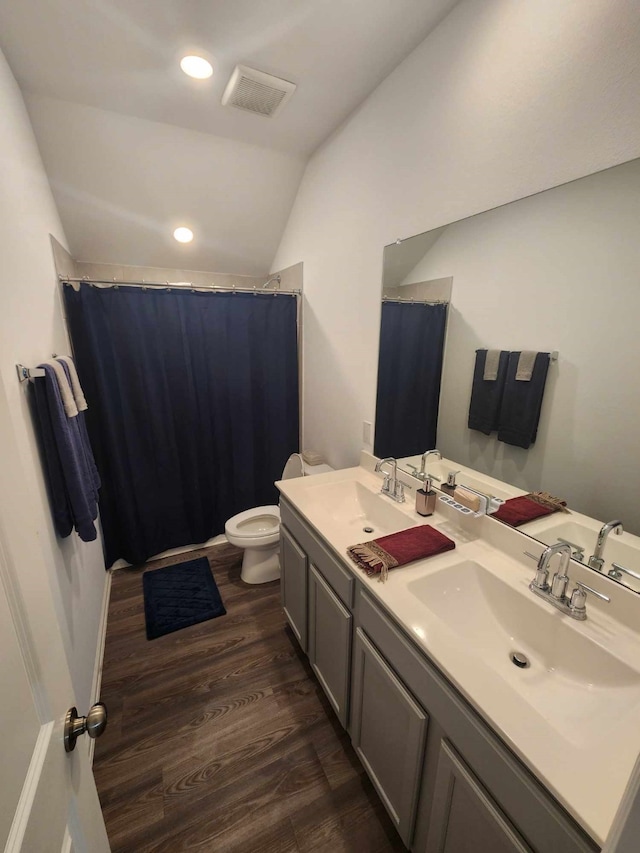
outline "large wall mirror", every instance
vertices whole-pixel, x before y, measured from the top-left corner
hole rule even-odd
[[[384,249],[383,302],[448,304],[440,380],[435,397],[434,434],[424,434],[421,450],[406,452],[406,436],[398,429],[398,442],[386,435],[383,455],[402,457],[436,446],[447,458],[524,491],[544,490],[565,500],[570,510],[604,523],[618,518],[623,522],[626,540],[633,547],[640,528],[640,162],[636,160],[399,242]],[[536,440],[526,451],[467,427],[476,350],[558,352],[558,357],[549,367]],[[415,410],[419,391],[405,375],[413,369],[393,348],[402,349],[402,334],[381,345],[379,377],[393,362],[397,387],[408,387]],[[390,406],[401,406],[384,396],[384,384],[379,380],[375,434]],[[624,557],[640,577],[640,552]],[[433,382],[425,405],[434,406]],[[591,554],[591,542],[585,544],[585,556]],[[640,590],[640,580],[629,585]]]

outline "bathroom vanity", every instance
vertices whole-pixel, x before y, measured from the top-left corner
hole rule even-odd
[[[640,746],[640,641],[633,627],[638,603],[634,594],[604,578],[600,584],[612,603],[588,602],[589,619],[577,624],[532,595],[527,587],[536,568],[523,551],[541,552],[543,546],[486,517],[460,520],[459,514],[440,501],[435,516],[425,519],[414,513],[410,492],[406,504],[395,504],[379,494],[381,479],[362,467],[281,483],[282,599],[285,614],[319,681],[407,848],[418,853],[457,850],[581,853],[599,850],[609,829]],[[390,571],[386,584],[367,576],[345,555],[348,546],[427,522],[457,542],[455,550]],[[572,561],[571,580],[593,582],[592,572]],[[523,652],[531,664],[522,670],[511,661],[511,652]]]

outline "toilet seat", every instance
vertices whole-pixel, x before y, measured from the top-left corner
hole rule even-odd
[[[244,550],[241,574],[241,580],[250,584],[259,584],[277,580],[280,576],[280,508],[276,504],[252,508],[237,514],[229,519],[225,525],[225,534],[229,543]],[[331,467],[323,463],[314,465],[304,462],[302,454],[294,453],[289,458],[283,471],[282,480],[332,471]],[[317,453],[312,461],[316,461]]]
[[[275,543],[279,538],[280,520],[280,508],[276,505],[268,505],[253,508],[240,513],[229,519],[225,525],[225,533],[228,539],[235,538],[250,542],[254,545],[261,544],[268,544],[272,539]]]

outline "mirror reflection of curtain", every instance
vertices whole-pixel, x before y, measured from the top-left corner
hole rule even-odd
[[[100,511],[107,567],[121,556],[135,565],[166,549],[202,542],[223,531],[226,520],[240,511],[278,501],[274,481],[280,478],[286,459],[298,449],[298,419],[297,305],[295,297],[287,295],[197,292],[120,287],[105,289],[82,284],[78,292],[68,285],[63,291],[77,366],[89,406],[87,424],[102,482]]]
[[[397,458],[418,454],[435,447],[447,311],[447,304],[404,303],[385,300],[382,305],[374,452],[377,457],[393,456]]]

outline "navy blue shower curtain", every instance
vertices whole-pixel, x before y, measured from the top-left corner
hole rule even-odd
[[[296,298],[285,295],[96,287],[83,283],[78,292],[67,284],[63,290],[78,372],[88,401],[87,424],[101,478],[100,511],[107,568],[121,557],[135,565],[166,549],[204,541],[224,530],[225,520],[242,510],[278,501],[274,485],[289,455],[298,450],[299,430]]]
[[[381,319],[374,452],[379,457],[401,457],[415,455],[435,447],[447,311],[447,304],[383,302]]]

